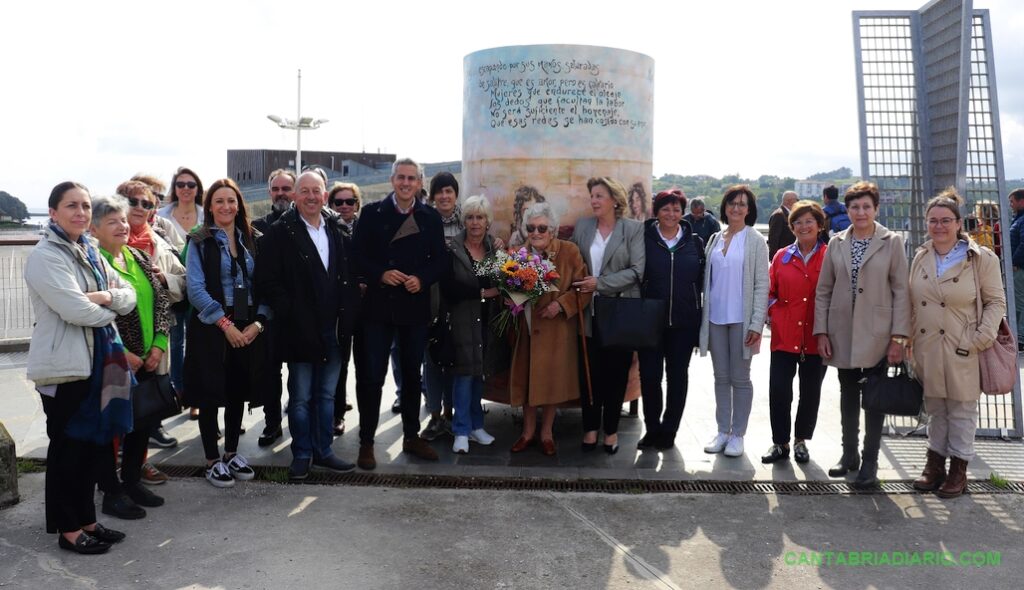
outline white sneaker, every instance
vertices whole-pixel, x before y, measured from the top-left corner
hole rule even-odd
[[[715,437],[703,448],[706,453],[715,454],[722,452],[730,439],[730,435],[723,433],[717,433]]]
[[[471,431],[468,437],[470,441],[486,446],[491,444],[495,441],[495,437],[486,432],[482,427]]]
[[[453,453],[460,454],[467,454],[469,450],[469,437],[460,435],[459,436],[455,436],[454,441],[452,448]]]
[[[730,436],[726,445],[724,452],[725,455],[729,457],[741,457],[744,453],[743,436]]]

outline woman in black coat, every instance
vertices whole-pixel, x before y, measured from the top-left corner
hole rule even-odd
[[[702,288],[704,267],[704,245],[702,240],[682,218],[687,199],[680,189],[659,192],[654,201],[653,210],[656,221],[647,224],[644,238],[646,262],[642,292],[644,298],[668,300],[668,324],[664,330],[661,345],[655,348],[638,351],[646,432],[638,444],[638,448],[672,449],[685,405],[688,386],[688,366],[698,338],[701,315],[700,293]],[[662,377],[667,379],[667,396],[663,405]]]

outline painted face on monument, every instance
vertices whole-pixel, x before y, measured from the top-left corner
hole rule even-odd
[[[411,203],[413,199],[417,198],[422,187],[423,183],[417,166],[409,164],[398,165],[396,172],[391,179],[393,188],[397,198],[400,202],[407,203]]]

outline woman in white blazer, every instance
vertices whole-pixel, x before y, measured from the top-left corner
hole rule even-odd
[[[645,250],[643,226],[640,222],[622,217],[627,208],[626,190],[620,183],[609,177],[589,178],[587,185],[591,196],[590,201],[594,216],[580,219],[575,226],[572,240],[579,248],[590,274],[572,285],[584,293],[593,293],[595,297],[640,297],[640,286],[645,267]],[[599,428],[604,430],[604,451],[613,455],[619,448],[617,430],[634,351],[601,348],[597,324],[592,321],[595,307],[593,303],[584,314],[593,401],[585,394],[581,396],[584,432],[582,451],[587,452],[596,449]]]
[[[722,231],[712,236],[706,247],[707,269],[705,273],[703,293],[704,303],[699,341],[701,356],[711,352],[715,384],[717,433],[705,447],[707,453],[723,452],[730,457],[743,456],[743,443],[753,399],[753,387],[750,377],[750,360],[760,349],[761,336],[768,304],[769,274],[768,248],[765,239],[753,226],[757,218],[755,196],[747,185],[734,185],[727,188],[720,209],[720,220],[727,225]]]

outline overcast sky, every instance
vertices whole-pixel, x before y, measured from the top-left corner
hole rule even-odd
[[[0,38],[0,114],[0,188],[41,209],[52,186],[67,178],[81,181],[98,194],[110,193],[120,181],[141,170],[167,178],[179,164],[195,168],[207,184],[226,173],[227,148],[295,149],[295,132],[281,130],[265,118],[270,113],[295,118],[297,68],[303,69],[303,114],[331,120],[322,129],[303,135],[303,149],[399,153],[425,162],[461,159],[462,57],[487,47],[544,43],[601,45],[643,52],[655,59],[654,173],[805,176],[846,165],[860,173],[851,12],[855,9],[914,9],[924,0],[901,2],[870,0],[710,2],[530,0],[503,3],[433,2],[253,2],[192,0],[173,2],[7,2],[0,11],[4,25]],[[975,0],[974,7],[991,9],[1006,178],[1024,178],[1024,12],[1018,0]]]

